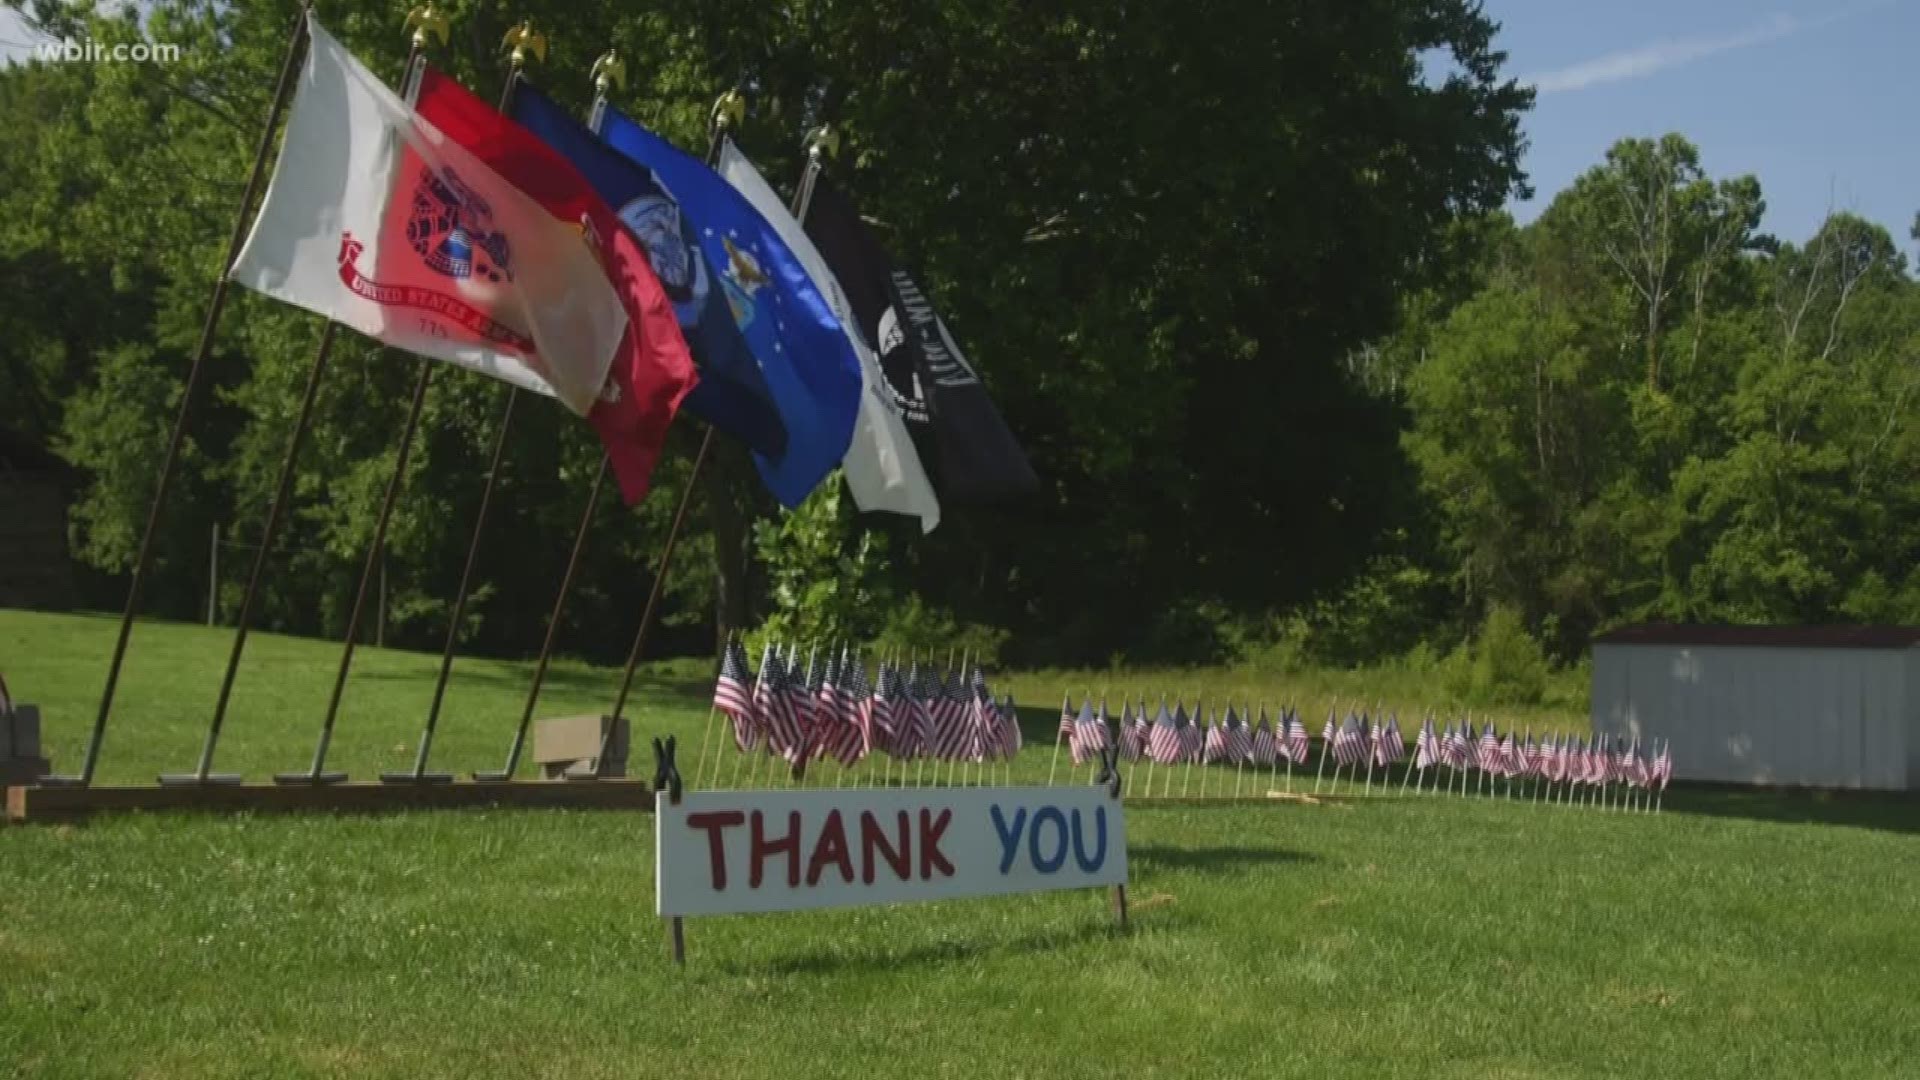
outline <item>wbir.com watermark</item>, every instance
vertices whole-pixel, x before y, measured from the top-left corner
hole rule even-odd
[[[182,46],[176,43],[151,42],[105,43],[89,39],[82,41],[45,41],[34,43],[32,55],[35,59],[52,62],[129,63],[175,63],[182,58]]]

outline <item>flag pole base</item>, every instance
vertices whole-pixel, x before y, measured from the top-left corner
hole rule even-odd
[[[503,771],[492,771],[488,772],[475,772],[471,774],[473,782],[482,783],[502,783],[509,782],[512,778],[511,774]]]
[[[318,786],[342,783],[348,780],[348,774],[344,772],[298,772],[274,774],[273,783],[285,786],[310,785]]]
[[[157,781],[161,787],[189,787],[234,786],[242,783],[242,775],[233,773],[210,773],[204,774],[195,773],[191,774],[162,774],[157,777]]]

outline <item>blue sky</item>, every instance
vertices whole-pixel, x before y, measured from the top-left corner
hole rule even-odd
[[[1884,225],[1904,251],[1917,250],[1907,235],[1920,205],[1920,0],[1760,0],[1487,0],[1488,15],[1503,24],[1497,42],[1509,54],[1508,71],[1539,90],[1535,107],[1522,124],[1531,145],[1523,160],[1537,197],[1511,207],[1522,222],[1536,218],[1555,193],[1602,159],[1607,147],[1620,138],[1680,132],[1701,149],[1703,167],[1713,176],[1757,175],[1769,207],[1762,228],[1793,242],[1807,238],[1831,209],[1852,211]]]
[[[1917,253],[1907,233],[1920,206],[1920,0],[1486,0],[1488,13],[1503,25],[1497,44],[1509,53],[1508,73],[1538,86],[1539,98],[1523,127],[1531,144],[1524,161],[1537,193],[1535,199],[1511,207],[1520,221],[1530,221],[1572,179],[1601,160],[1607,147],[1618,138],[1680,132],[1701,148],[1703,164],[1712,176],[1756,174],[1769,204],[1763,227],[1787,240],[1805,240],[1831,208],[1854,211],[1885,226],[1905,251]],[[0,6],[0,62],[26,51],[18,46],[38,37]]]

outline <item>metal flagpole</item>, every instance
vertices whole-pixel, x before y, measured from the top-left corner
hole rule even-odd
[[[1055,724],[1056,740],[1050,759],[1050,764],[1047,785],[1054,786],[1060,748],[1063,737],[1062,733],[1071,703],[1070,691],[1063,692],[1062,723]]]
[[[224,305],[229,285],[228,273],[247,235],[247,226],[279,121],[292,90],[302,45],[307,41],[307,24],[312,0],[302,7],[291,30],[273,95],[236,214],[225,255],[212,290],[201,332],[191,361],[132,570],[127,597],[100,702],[79,774],[41,777],[37,782],[44,786],[89,786],[94,778],[134,620],[150,563],[161,512],[165,505],[199,387]]]
[[[612,711],[607,738],[621,716],[632,685],[639,660],[667,581],[677,543],[692,497],[713,443],[714,429],[709,425],[702,437],[668,533],[650,591],[640,619]],[[737,125],[744,117],[745,101],[737,90],[728,90],[717,99],[711,114],[710,142],[705,160],[710,167],[716,162],[730,126]],[[591,125],[597,132],[598,122]]]
[[[161,774],[157,781],[164,786],[203,786],[215,784],[239,784],[240,774],[210,772],[250,627],[252,613],[264,573],[285,510],[300,449],[309,429],[320,384],[327,367],[339,324],[329,320],[325,324],[309,370],[306,386],[254,555],[236,619],[234,636],[214,709],[195,771],[183,774]]]
[[[413,767],[410,771],[382,773],[379,780],[390,784],[451,782],[452,773],[428,773],[428,764],[450,674],[492,499],[503,467],[504,451],[518,397],[518,387],[509,386],[496,430],[485,484],[469,541],[469,547],[451,610],[440,666],[429,710],[422,730]],[[499,112],[507,112],[518,75],[529,54],[544,61],[546,38],[533,29],[530,21],[524,21],[506,34],[502,44],[509,49],[509,67],[498,105]]]
[[[393,471],[386,489],[350,612],[341,656],[310,769],[306,773],[278,773],[274,778],[277,783],[288,784],[306,783],[323,784],[345,781],[347,773],[325,771],[325,763],[353,656],[370,582],[377,566],[384,573],[383,552],[386,533],[398,493],[403,483],[411,447],[435,363],[422,358],[405,426],[400,440]]]
[[[524,747],[526,735],[534,713],[573,581],[609,466],[609,460],[603,453],[593,481],[587,503],[557,593],[522,715],[514,734],[504,766],[498,772],[474,772],[473,779],[479,782],[503,782],[512,779]],[[610,86],[624,87],[625,69],[616,52],[610,50],[594,62],[590,72],[596,95],[592,111],[599,111]]]

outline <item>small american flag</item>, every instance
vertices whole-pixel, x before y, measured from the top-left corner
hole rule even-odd
[[[1364,754],[1365,738],[1356,715],[1350,713],[1346,722],[1336,732],[1334,743],[1334,757],[1338,765],[1352,765],[1360,761]]]
[[[1128,760],[1136,762],[1141,758],[1146,756],[1151,725],[1148,719],[1147,704],[1144,697],[1133,714],[1131,722],[1123,727],[1123,752],[1128,755]]]
[[[1249,762],[1256,765],[1273,766],[1278,760],[1281,753],[1280,741],[1272,727],[1268,716],[1263,705],[1257,724],[1250,734],[1246,758]]]
[[[1334,709],[1330,708],[1327,719],[1322,731],[1322,756],[1333,751],[1339,726]]]
[[[1252,756],[1252,736],[1245,721],[1235,713],[1230,703],[1225,714],[1225,741],[1229,760],[1238,763],[1247,762]]]
[[[1209,764],[1232,760],[1228,749],[1224,724],[1215,724],[1210,717],[1201,727],[1202,737],[1201,764]]]
[[[1072,738],[1076,722],[1076,715],[1071,707],[1070,692],[1064,694],[1057,734],[1057,738],[1061,740],[1067,740]],[[1087,704],[1083,702],[1083,711]]]
[[[942,760],[961,760],[966,758],[971,747],[972,726],[969,722],[969,701],[958,671],[950,671],[938,695],[929,702],[929,710],[933,725],[934,755]]]
[[[738,639],[730,639],[723,648],[720,667],[712,699],[713,708],[729,717],[738,749],[743,752],[752,750],[757,742],[754,720],[754,709],[745,653]]]
[[[1437,739],[1434,729],[1433,718],[1430,714],[1425,720],[1416,738],[1414,764],[1416,769],[1423,772],[1434,765],[1439,761]]]
[[[864,664],[858,657],[842,657],[839,695],[842,721],[836,732],[831,752],[844,765],[851,766],[863,758],[872,748],[872,685],[867,676]]]
[[[1023,745],[1023,734],[1019,724],[1018,713],[1013,696],[1009,692],[999,706],[999,713],[1002,733],[1001,744],[1003,755],[1010,760],[1017,756]]]
[[[896,725],[891,665],[883,659],[876,667],[870,707],[870,720],[872,735],[871,750],[891,753]]]
[[[1175,723],[1180,728],[1181,748],[1181,761],[1198,763],[1203,747],[1203,734],[1199,726],[1199,707],[1197,703],[1194,717],[1190,720],[1184,709],[1184,703],[1176,702]]]
[[[1072,766],[1077,767],[1085,763],[1091,755],[1082,735],[1096,724],[1091,698],[1084,700],[1077,714],[1068,725],[1067,736]]]
[[[1376,738],[1376,763],[1383,767],[1391,765],[1401,759],[1405,753],[1404,739],[1397,724],[1397,716],[1389,714],[1386,729]]]
[[[777,651],[770,647],[763,659],[759,679],[754,691],[755,711],[766,728],[768,752],[789,759],[795,754],[803,735],[795,719],[787,689],[787,667]]]
[[[1476,765],[1484,771],[1497,772],[1501,764],[1501,743],[1494,723],[1489,721],[1480,736],[1476,758]]]
[[[1000,753],[1003,733],[997,706],[988,689],[983,670],[976,664],[969,673],[967,686],[971,760],[995,759]]]
[[[1670,751],[1670,742],[1662,744],[1662,749],[1653,762],[1651,779],[1654,786],[1663,791],[1670,781],[1672,774],[1672,761]]]
[[[1287,743],[1290,752],[1289,761],[1295,764],[1304,764],[1308,758],[1309,748],[1309,737],[1303,721],[1296,710],[1290,710],[1290,718],[1287,724]]]
[[[1146,753],[1152,762],[1163,765],[1172,765],[1181,760],[1184,744],[1179,723],[1169,711],[1163,698],[1150,729]]]

